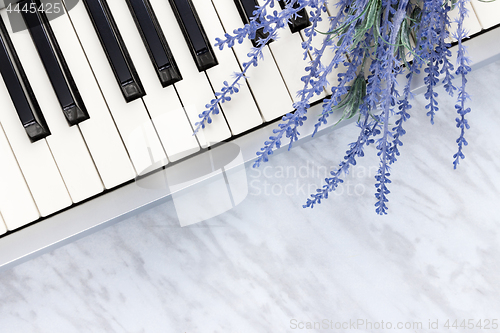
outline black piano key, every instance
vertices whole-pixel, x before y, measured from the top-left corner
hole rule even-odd
[[[47,19],[42,19],[43,13],[36,11],[21,11],[22,15],[50,81],[67,121],[70,126],[75,125],[89,118],[88,114],[79,95],[77,87],[76,87],[55,39]],[[33,0],[25,0],[20,2],[21,7],[26,4],[29,9],[32,3],[38,8],[40,5]]]
[[[9,37],[5,26],[0,17],[0,73],[4,81],[19,118],[31,142],[35,142],[50,135],[50,131],[32,91]]]
[[[258,5],[257,0],[233,0],[237,8],[241,18],[244,24],[249,24],[251,16],[253,18],[253,13]],[[255,38],[251,40],[255,48],[258,46],[258,39],[266,39],[269,35],[268,33],[264,33],[263,28],[259,28],[256,32]],[[267,44],[273,42],[273,40],[269,40]],[[260,22],[260,20],[257,21]]]
[[[131,11],[137,26],[158,76],[163,87],[166,87],[183,79],[173,57],[169,47],[148,0],[127,0],[127,2]]]
[[[294,17],[291,18],[291,22],[289,23],[289,27],[292,33],[295,33],[300,31],[311,25],[311,23],[308,16],[307,12],[308,11],[304,8],[297,12],[298,16],[294,18]],[[283,0],[279,0],[280,7],[285,10],[286,4],[284,0]],[[295,10],[296,9],[301,6],[297,2],[292,5],[292,6]]]
[[[253,13],[258,5],[257,0],[235,0],[235,4],[236,4],[241,17],[245,24],[249,23],[251,17],[253,17]]]
[[[197,14],[191,0],[169,0],[170,3],[190,50],[199,71],[203,71],[215,66],[218,65],[218,62]]]
[[[105,0],[83,0],[94,26],[115,76],[126,102],[130,102],[145,95],[144,89],[133,64]]]

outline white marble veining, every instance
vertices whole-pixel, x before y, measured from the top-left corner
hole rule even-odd
[[[422,322],[422,329],[391,329],[396,332],[445,332],[445,320],[500,319],[500,219],[498,212],[500,193],[500,146],[497,139],[500,126],[500,61],[472,73],[469,82],[473,111],[468,117],[471,127],[467,134],[466,159],[453,171],[452,161],[458,130],[455,126],[454,98],[446,97],[441,87],[440,109],[433,127],[425,115],[423,96],[418,96],[408,122],[399,160],[392,170],[390,190],[389,215],[381,218],[374,213],[374,165],[378,165],[373,146],[348,178],[341,195],[335,195],[312,210],[300,207],[315,184],[321,186],[325,166],[335,166],[357,134],[357,127],[348,126],[298,146],[290,152],[277,155],[258,171],[247,168],[248,197],[235,208],[207,221],[181,228],[172,201],[4,272],[0,272],[0,333],[57,332],[135,332],[198,333],[213,332],[264,333],[305,331],[310,332],[385,332],[361,326],[357,329],[294,329],[294,323],[329,321],[341,323],[359,320],[390,323]],[[458,332],[495,332],[475,328],[450,330]],[[429,329],[429,321],[439,320],[439,329]]]

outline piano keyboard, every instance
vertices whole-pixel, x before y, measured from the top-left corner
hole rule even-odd
[[[214,122],[193,136],[193,129],[204,106],[232,73],[239,71],[253,42],[247,40],[230,50],[213,47],[215,38],[242,26],[245,21],[245,6],[255,6],[257,0],[80,0],[52,1],[52,13],[8,11],[9,7],[0,10],[0,68],[3,79],[0,83],[0,185],[0,255],[0,267],[24,258],[30,254],[76,236],[105,222],[122,218],[135,209],[153,204],[172,193],[170,189],[146,189],[133,185],[136,178],[159,169],[145,178],[154,179],[170,169],[197,168],[190,155],[211,154],[207,148],[237,136],[235,142],[242,151],[244,162],[251,160],[274,125],[261,126],[291,111],[291,106],[301,85],[299,67],[305,67],[301,46],[307,21],[295,22],[281,31],[279,39],[268,44],[264,51],[265,61],[250,70],[248,78],[232,101],[221,106],[221,114],[212,118]],[[467,24],[471,34],[490,28],[499,21],[493,13],[500,11],[500,3],[483,3],[473,0]],[[486,44],[492,37],[498,46],[498,28],[466,43]],[[500,53],[495,47],[489,47],[482,56],[473,56],[475,61],[484,60]],[[39,7],[49,3],[36,0],[22,0],[19,8]],[[310,120],[300,132],[305,136],[313,131]],[[328,14],[336,14],[334,4],[328,4]],[[319,29],[327,30],[328,22],[325,18]],[[13,32],[13,23],[22,30]],[[86,212],[102,211],[95,216]],[[241,136],[256,127],[260,129]],[[326,92],[315,99],[326,97]],[[109,191],[123,184],[118,190]]]

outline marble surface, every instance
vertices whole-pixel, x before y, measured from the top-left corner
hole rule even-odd
[[[259,171],[247,167],[248,195],[237,207],[203,222],[181,228],[172,201],[8,270],[0,273],[0,333],[57,332],[165,332],[169,333],[220,332],[258,333],[307,331],[312,332],[384,332],[390,322],[393,331],[416,332],[442,332],[447,319],[452,326],[454,320],[490,321],[489,329],[451,329],[457,332],[491,332],[494,319],[500,319],[500,219],[498,212],[500,193],[500,146],[497,138],[500,120],[500,61],[471,73],[469,91],[473,97],[473,111],[468,118],[472,128],[466,133],[470,144],[465,150],[466,158],[457,170],[453,170],[452,161],[458,131],[455,127],[454,98],[446,97],[441,88],[440,110],[433,127],[425,115],[423,96],[416,99],[399,160],[393,167],[388,217],[377,216],[374,211],[374,178],[378,161],[372,146],[347,179],[342,195],[335,195],[313,210],[301,208],[309,192],[322,182],[327,167],[334,167],[357,134],[357,128],[348,126],[298,146],[290,152],[277,155]]]

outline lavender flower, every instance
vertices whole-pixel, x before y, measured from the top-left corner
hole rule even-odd
[[[453,156],[454,160],[453,162],[455,170],[459,163],[459,159],[464,159],[465,157],[462,151],[463,146],[469,145],[464,136],[465,130],[471,128],[464,116],[471,111],[470,108],[466,108],[465,105],[466,100],[471,98],[465,90],[465,88],[467,81],[466,76],[471,70],[469,65],[470,61],[466,55],[466,49],[462,42],[467,36],[467,32],[463,29],[463,22],[466,16],[468,15],[465,6],[467,0],[459,0],[458,3],[460,14],[459,18],[457,20],[458,25],[457,30],[454,36],[458,41],[458,53],[457,60],[458,66],[456,74],[461,76],[462,80],[461,85],[458,89],[458,95],[457,104],[455,107],[460,117],[456,118],[457,128],[460,128],[460,136],[456,141],[458,145],[458,151]]]
[[[449,15],[453,0],[341,0],[337,2],[338,13],[330,18],[330,32],[324,36],[321,49],[312,48],[312,41],[323,36],[316,31],[318,23],[327,17],[326,0],[286,0],[285,9],[279,13],[273,10],[276,0],[266,0],[264,4],[256,9],[250,23],[217,40],[216,47],[231,47],[245,38],[254,38],[258,29],[263,29],[269,36],[258,41],[258,45],[248,53],[249,60],[243,64],[242,73],[236,73],[233,83],[226,82],[200,116],[196,131],[210,123],[212,116],[219,113],[219,104],[229,101],[232,95],[238,92],[238,81],[244,78],[249,66],[257,66],[262,57],[262,51],[268,41],[277,38],[278,31],[303,8],[309,7],[311,26],[304,30],[305,40],[302,45],[305,60],[310,54],[312,60],[304,70],[303,87],[296,95],[301,99],[293,104],[295,112],[286,114],[258,153],[253,167],[257,167],[263,162],[267,162],[274,149],[282,147],[282,140],[286,138],[290,149],[300,135],[299,129],[307,118],[310,99],[328,85],[327,76],[341,64],[347,69],[338,75],[338,82],[331,87],[331,95],[323,100],[322,111],[317,120],[313,137],[321,126],[327,124],[332,110],[344,108],[342,119],[359,115],[357,125],[361,131],[357,140],[351,143],[343,159],[325,180],[325,185],[308,199],[304,207],[315,207],[343,182],[342,177],[348,173],[351,165],[356,165],[358,157],[364,157],[364,147],[372,144],[376,145],[380,162],[376,180],[376,213],[387,214],[391,164],[395,163],[400,155],[399,147],[403,145],[401,138],[406,132],[402,126],[410,117],[412,94],[410,90],[412,79],[424,69],[426,76],[424,80],[427,87],[425,94],[428,103],[425,107],[432,125],[439,109],[435,87],[441,81],[447,93],[451,95],[458,89],[452,85],[454,67],[450,61],[451,53],[448,42],[450,22]],[[458,152],[453,156],[455,168],[464,156],[462,151],[467,142],[464,137],[464,131],[470,127],[464,116],[471,110],[464,105],[469,97],[465,90],[466,75],[471,71],[463,41],[468,36],[463,27],[463,21],[467,14],[465,6],[467,0],[458,0],[457,4],[460,13],[457,31],[452,35],[458,40],[457,75],[461,76],[462,82],[458,90],[456,126],[462,130],[457,140]],[[400,97],[397,87],[397,77],[404,73],[407,80]],[[327,51],[333,54],[332,60],[325,63],[323,58]],[[390,127],[390,116],[396,116],[395,127]],[[406,61],[409,54],[414,58],[411,62]]]

